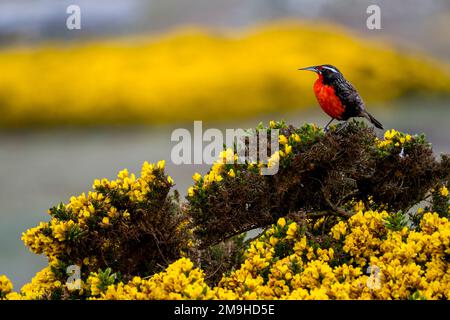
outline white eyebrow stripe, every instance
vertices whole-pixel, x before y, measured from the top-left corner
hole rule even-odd
[[[337,73],[337,70],[333,68],[326,66],[321,67],[328,70],[329,70],[335,73]]]

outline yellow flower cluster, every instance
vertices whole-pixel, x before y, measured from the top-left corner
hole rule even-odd
[[[58,292],[62,292],[65,284],[58,280],[52,270],[52,264],[39,271],[34,276],[30,283],[24,285],[20,290],[20,294],[14,293],[7,296],[7,299],[14,300],[21,300],[19,299],[30,300],[42,299],[61,298],[56,296],[55,296]]]
[[[440,194],[444,197],[448,197],[449,193],[449,191],[446,186],[443,186],[440,190]]]
[[[187,258],[181,258],[172,264],[163,272],[157,274],[148,279],[143,279],[135,276],[132,280],[125,284],[121,282],[115,285],[110,285],[103,291],[98,289],[99,280],[95,278],[90,278],[91,289],[92,295],[96,297],[95,299],[134,300],[147,300],[151,299],[166,300],[195,299],[210,299],[214,296],[213,292],[204,281],[204,276],[202,271],[197,268],[194,268],[194,264]]]
[[[217,35],[197,30],[184,30],[147,41],[122,42],[118,41],[104,41],[85,43],[68,47],[55,44],[32,48],[9,49],[0,52],[0,94],[2,98],[2,114],[0,126],[43,126],[70,123],[78,125],[106,123],[165,122],[223,117],[253,116],[257,113],[275,111],[278,105],[294,108],[311,106],[314,96],[299,93],[310,92],[313,75],[298,76],[294,73],[299,67],[317,64],[317,52],[327,52],[327,60],[334,61],[351,81],[358,83],[358,88],[367,101],[393,99],[412,92],[450,92],[450,78],[443,68],[416,57],[405,56],[382,44],[371,44],[361,39],[356,39],[346,31],[334,25],[296,23],[278,23],[239,34]],[[409,72],[395,73],[391,71],[399,65]],[[334,50],[328,50],[331,43]],[[366,81],[369,73],[371,81]],[[200,104],[208,108],[199,108]]]
[[[359,212],[347,221],[340,221],[331,230],[330,235],[343,244],[343,251],[339,255],[346,257],[339,262],[335,249],[312,246],[304,235],[297,232],[298,228],[295,222],[287,223],[283,218],[259,239],[252,243],[247,253],[247,257],[241,268],[222,280],[219,287],[233,291],[241,299],[409,299],[418,291],[418,296],[428,299],[448,299],[450,295],[450,275],[446,258],[450,252],[450,222],[445,218],[440,218],[437,214],[425,213],[420,225],[420,231],[406,228],[400,231],[389,230],[385,225],[386,212]]]
[[[279,136],[279,142],[282,146],[281,148],[280,146],[279,156],[284,157],[285,157],[292,153],[292,145],[289,144],[290,139],[292,141],[300,142],[300,136],[297,134],[292,134],[289,140],[286,136],[282,135]]]
[[[93,189],[98,190],[104,189],[109,190],[113,189],[121,191],[128,196],[129,196],[131,201],[144,201],[149,193],[158,181],[157,180],[155,174],[155,170],[161,172],[165,166],[165,161],[161,160],[156,165],[144,162],[141,172],[141,178],[137,180],[135,174],[130,174],[126,168],[118,174],[118,180],[108,181],[107,179],[95,180],[93,185]],[[116,214],[116,211],[113,207],[113,211],[108,214],[110,218],[114,218]],[[168,175],[167,180],[168,184],[172,185],[174,184],[172,178]],[[95,200],[96,193],[94,193],[93,195]],[[108,202],[108,199],[104,200]]]
[[[293,148],[300,144],[302,140],[300,135],[297,133],[293,133],[287,137],[282,134],[279,137],[279,151],[274,152],[268,160],[267,167],[270,168],[280,163],[280,159],[289,157],[289,155],[293,154]],[[272,129],[274,127],[278,124],[272,120],[269,125]]]
[[[60,221],[57,219],[53,218],[51,223],[51,227],[50,228],[55,239],[61,242],[65,241],[67,237],[67,235],[69,231],[75,224],[76,223],[72,220],[67,221]]]
[[[103,250],[110,252],[119,249],[122,241],[126,240],[126,234],[120,239],[114,239],[114,235],[108,237],[108,232],[118,224],[122,227],[129,225],[127,231],[133,227],[131,218],[140,219],[139,214],[145,214],[145,211],[134,209],[139,206],[151,209],[155,193],[160,194],[168,193],[173,183],[170,177],[166,177],[164,173],[165,161],[160,161],[156,164],[143,163],[141,177],[137,178],[125,169],[118,174],[118,179],[110,181],[106,179],[95,180],[92,191],[71,198],[69,204],[61,204],[48,210],[51,217],[50,222],[42,222],[39,226],[30,229],[23,233],[22,239],[27,247],[36,254],[43,254],[47,256],[50,266],[39,272],[33,280],[22,288],[21,297],[33,299],[49,298],[46,294],[56,291],[67,292],[66,287],[59,283],[52,270],[65,273],[62,278],[66,279],[65,270],[66,264],[82,265],[87,270],[96,270],[103,262],[96,257],[83,255],[83,251],[71,256],[69,255],[79,249],[81,245],[90,246],[95,244],[100,258]],[[77,294],[82,295],[84,288],[77,290]]]
[[[388,213],[386,211],[378,212],[369,211],[365,212],[360,211],[348,221],[347,226],[341,227],[339,224],[332,228],[333,235],[337,232],[334,228],[344,228],[352,231],[345,237],[343,250],[351,255],[351,259],[350,262],[354,262],[361,267],[366,265],[368,259],[377,253],[381,244],[383,243],[383,237],[388,233],[383,220],[388,217]]]
[[[214,182],[220,182],[227,176],[232,178],[236,178],[236,170],[231,167],[238,161],[238,156],[233,149],[229,148],[228,149],[221,151],[217,160],[215,161],[210,170],[203,178],[199,173],[195,173],[192,177],[195,183],[194,186],[189,187],[188,192],[188,196],[193,197],[199,189],[205,189]],[[284,135],[279,135],[279,140],[280,150],[273,153],[269,158],[267,162],[267,167],[269,168],[280,163],[280,158],[285,158],[292,154],[293,148],[303,141],[298,133],[294,133],[287,137]],[[282,124],[274,121],[270,121],[269,125],[270,129]],[[252,168],[257,163],[248,163],[248,168]],[[260,162],[256,165],[260,170],[264,165]]]
[[[57,260],[57,255],[63,251],[65,247],[64,244],[57,241],[57,238],[52,236],[51,231],[50,224],[47,222],[41,222],[38,227],[31,228],[22,234],[22,240],[27,247],[33,252],[37,254],[44,254],[48,257],[51,262]],[[60,239],[62,234],[58,233]]]
[[[13,285],[11,281],[4,275],[0,275],[0,299],[4,298],[7,295],[12,292],[13,286]]]
[[[209,195],[232,183],[239,184],[247,174],[257,174],[263,165],[259,163],[236,164],[238,157],[232,149],[223,150],[207,175],[193,174],[194,186],[188,190],[188,208],[182,207],[175,197],[168,195],[174,181],[164,174],[165,161],[154,164],[144,163],[139,179],[125,170],[121,171],[116,180],[95,180],[92,191],[70,199],[69,204],[61,204],[49,210],[51,220],[25,232],[22,239],[33,252],[49,257],[49,266],[38,272],[35,278],[18,293],[12,292],[12,285],[6,277],[0,277],[0,299],[267,299],[448,299],[450,295],[450,278],[448,258],[450,254],[450,224],[447,213],[449,191],[447,181],[439,181],[439,186],[432,190],[431,205],[408,217],[400,211],[393,213],[382,210],[388,205],[377,206],[370,196],[367,203],[354,198],[343,207],[351,213],[346,218],[323,211],[291,215],[296,222],[282,217],[248,245],[245,252],[238,251],[240,266],[232,264],[223,268],[227,273],[220,279],[218,274],[211,276],[209,269],[200,270],[188,257],[195,257],[205,234],[215,234],[214,224],[202,225],[204,217],[215,217],[214,223],[219,223],[228,213],[204,210],[203,204],[211,199]],[[279,142],[280,150],[272,155],[269,165],[278,162],[284,170],[289,167],[293,155],[297,155],[326,134],[314,125],[308,124],[296,129],[281,122],[270,121],[270,129],[280,129]],[[407,152],[413,149],[415,143],[426,143],[422,136],[412,136],[388,129],[384,141],[377,142],[379,148],[370,149],[377,155],[399,153],[399,146]],[[67,266],[80,265],[80,289],[73,290],[66,286]],[[212,287],[208,286],[204,272],[216,285]],[[133,251],[136,241],[145,246]],[[224,239],[220,237],[204,244],[216,243]],[[148,241],[148,235],[154,235],[156,242]],[[159,253],[165,260],[153,261]],[[163,272],[158,267],[163,264],[167,266]],[[375,212],[365,208],[378,208]],[[265,130],[261,123],[258,129]],[[143,278],[135,275],[150,275]]]
[[[99,180],[95,180],[93,186],[94,191],[90,191],[87,195],[84,193],[77,197],[71,197],[70,202],[66,205],[62,205],[48,212],[53,216],[49,223],[42,222],[39,226],[30,229],[23,233],[22,239],[32,252],[39,254],[44,253],[51,261],[55,260],[57,255],[65,248],[64,243],[69,237],[73,237],[78,235],[88,228],[88,224],[93,221],[97,221],[99,226],[106,228],[116,221],[129,219],[130,215],[127,209],[120,211],[112,205],[110,196],[104,195],[111,193],[110,191],[114,190],[114,194],[127,197],[134,202],[145,201],[152,190],[162,184],[173,185],[170,176],[165,180],[156,177],[157,174],[161,175],[165,165],[165,161],[160,161],[156,165],[145,162],[142,167],[141,174],[141,178],[137,179],[134,174],[130,175],[126,169],[122,171],[118,174],[118,179],[110,181],[106,179]],[[64,211],[68,218],[64,219],[57,215],[59,211]]]
[[[450,299],[450,276],[447,258],[450,253],[450,222],[436,213],[426,212],[423,216],[417,229],[404,228],[398,231],[391,230],[386,225],[387,211],[359,211],[346,221],[338,221],[330,231],[331,242],[327,245],[317,243],[303,233],[297,223],[282,218],[256,240],[252,241],[245,255],[245,260],[240,268],[223,277],[217,286],[211,288],[205,283],[204,274],[188,258],[182,258],[168,266],[166,270],[147,279],[136,277],[127,282],[113,281],[107,286],[101,287],[102,279],[98,273],[92,273],[87,281],[86,288],[92,299],[286,299],[408,299],[413,298]],[[30,284],[23,286],[20,295],[10,292],[12,288],[7,280],[0,278],[0,282],[7,299],[25,299],[47,298],[63,286],[55,277],[49,266],[37,274]]]
[[[200,189],[205,189],[214,182],[221,182],[226,175],[232,178],[236,178],[236,173],[234,169],[228,169],[226,168],[234,165],[238,159],[238,155],[234,152],[232,148],[228,148],[228,149],[221,151],[217,160],[213,164],[209,172],[202,177],[199,173],[195,173],[192,177],[195,183],[195,184],[188,189],[188,196],[193,197],[196,191]]]
[[[345,222],[341,221],[338,222],[338,223],[331,228],[331,232],[332,236],[335,240],[339,240],[342,237],[346,235],[347,231],[347,225]]]
[[[387,130],[384,135],[384,140],[377,140],[377,147],[381,149],[385,149],[392,146],[396,147],[400,147],[410,142],[415,138],[411,136],[412,135],[402,133],[402,132],[397,131],[394,129],[390,129],[392,130]]]
[[[229,148],[220,152],[219,157],[214,163],[209,173],[206,174],[203,178],[203,187],[207,187],[209,185],[214,182],[219,182],[223,180],[222,173],[223,175],[223,170],[226,164],[234,164],[238,160],[238,156],[234,153],[233,149]]]

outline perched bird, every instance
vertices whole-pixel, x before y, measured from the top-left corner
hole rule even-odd
[[[334,119],[346,121],[350,118],[355,117],[362,117],[367,118],[376,128],[383,129],[382,124],[374,118],[371,114],[366,111],[364,102],[352,84],[346,80],[340,71],[336,67],[326,64],[322,65],[314,66],[298,69],[316,72],[319,77],[314,84],[313,88],[316,97],[322,109],[326,113],[332,118],[325,127],[325,131]]]

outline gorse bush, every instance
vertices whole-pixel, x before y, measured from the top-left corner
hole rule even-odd
[[[449,194],[450,158],[444,154],[438,162],[424,136],[406,134],[392,130],[387,131],[382,140],[376,137],[373,130],[358,122],[351,122],[345,127],[337,126],[326,132],[309,123],[299,128],[272,121],[267,128],[261,125],[256,130],[280,130],[279,151],[273,152],[267,164],[256,162],[237,163],[237,153],[230,149],[223,152],[206,175],[195,174],[185,202],[181,203],[176,192],[169,193],[174,181],[164,173],[164,162],[143,165],[141,176],[137,177],[125,170],[119,173],[117,180],[95,180],[92,191],[50,209],[51,220],[23,233],[23,241],[34,253],[47,255],[49,264],[18,292],[13,292],[11,282],[4,276],[0,276],[0,298],[5,299],[448,299],[450,295],[450,198]],[[261,169],[279,164],[279,172],[272,176],[261,175]],[[264,228],[252,239],[245,239],[246,230]],[[75,267],[78,273],[69,272]]]
[[[222,279],[218,287],[233,292],[237,298],[252,299],[406,299],[422,297],[429,299],[450,298],[450,277],[448,271],[449,242],[450,238],[448,218],[440,218],[438,214],[427,213],[422,217],[420,225],[416,228],[405,227],[398,231],[389,229],[386,224],[387,212],[354,210],[355,214],[348,220],[341,220],[330,229],[322,229],[323,220],[313,226],[304,223],[300,224],[280,218],[277,223],[251,244],[247,252],[247,258],[240,268]],[[311,229],[311,235],[306,231]]]
[[[153,39],[141,38],[135,41],[95,41],[70,45],[52,44],[30,48],[11,49],[0,51],[0,103],[2,112],[0,127],[18,127],[114,124],[158,123],[240,117],[277,111],[281,105],[284,110],[294,110],[315,104],[311,90],[313,75],[299,75],[296,70],[300,67],[333,61],[351,82],[356,84],[361,94],[368,102],[389,100],[412,94],[448,94],[450,90],[450,76],[442,64],[432,63],[426,59],[398,52],[388,46],[356,38],[347,31],[335,26],[300,23],[275,23],[240,33],[213,33],[200,30],[183,30]]]
[[[230,149],[223,153],[223,159],[219,159],[212,167],[211,171],[203,177],[195,176],[195,183],[188,193],[189,206],[187,211],[194,221],[194,231],[205,247],[216,243],[232,235],[270,224],[278,218],[293,212],[302,213],[312,217],[324,215],[351,216],[346,208],[349,203],[361,201],[366,203],[368,208],[378,208],[368,204],[369,198],[380,207],[393,211],[406,210],[423,199],[429,190],[448,178],[450,170],[450,159],[444,156],[441,162],[437,162],[428,143],[423,136],[406,135],[394,130],[387,132],[384,140],[380,141],[370,129],[359,123],[352,123],[338,133],[331,132],[327,134],[313,125],[306,125],[300,128],[273,123],[269,128],[259,127],[263,130],[280,129],[280,150],[269,159],[269,167],[275,160],[279,165],[279,172],[275,175],[260,175],[262,166],[254,163],[239,164],[232,162],[238,156]]]
[[[146,276],[160,270],[178,258],[181,250],[188,245],[188,230],[184,227],[186,220],[181,213],[177,199],[168,194],[173,183],[172,179],[164,174],[164,160],[155,165],[144,162],[139,179],[125,170],[119,173],[117,180],[109,181],[105,179],[94,181],[93,191],[70,199],[68,205],[61,204],[49,210],[51,220],[25,232],[22,238],[24,242],[34,253],[47,255],[51,267],[44,272],[65,277],[67,267],[71,265],[82,265],[82,273],[87,275],[100,269],[112,268],[125,279],[135,275]]]

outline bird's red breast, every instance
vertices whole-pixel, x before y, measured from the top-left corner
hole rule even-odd
[[[314,85],[314,92],[319,103],[321,107],[324,111],[326,113],[331,117],[340,120],[342,116],[345,111],[345,108],[336,94],[334,88],[331,86],[323,84],[323,79],[321,75],[319,75],[319,79],[317,79]]]

